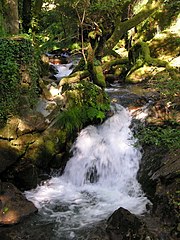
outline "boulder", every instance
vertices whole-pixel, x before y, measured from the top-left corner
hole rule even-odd
[[[145,225],[138,217],[131,213],[127,210],[121,207],[115,211],[109,218],[107,222],[107,227],[106,229],[110,240],[150,240],[154,239],[150,234],[147,229]]]
[[[14,185],[10,183],[5,182],[0,184],[0,224],[3,225],[10,225],[18,223],[25,217],[26,217],[31,214],[37,212],[37,208],[34,206],[32,202],[28,201],[25,197]]]
[[[17,149],[15,146],[11,146],[11,144],[7,141],[0,140],[0,173],[1,173],[7,168],[16,162],[18,158],[22,155],[22,153],[21,149]]]
[[[150,199],[153,204],[151,215],[153,217],[159,217],[162,227],[162,233],[169,237],[169,239],[179,239],[180,233],[178,229],[179,219],[179,192],[180,184],[179,186],[180,172],[180,163],[179,161],[180,149],[172,150],[168,151],[167,149],[159,148],[156,146],[145,146],[140,168],[138,175],[138,178],[141,184],[143,189],[146,193]]]

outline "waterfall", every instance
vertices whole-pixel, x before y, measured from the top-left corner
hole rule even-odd
[[[115,114],[99,126],[89,126],[81,131],[71,150],[73,155],[67,164],[63,175],[53,177],[45,183],[33,190],[25,193],[27,198],[35,204],[39,209],[39,213],[48,221],[54,221],[58,224],[57,231],[58,235],[64,231],[69,232],[69,239],[73,238],[75,229],[78,229],[87,224],[95,222],[107,218],[115,210],[121,206],[136,214],[143,214],[146,210],[147,199],[144,195],[136,178],[141,158],[141,153],[139,149],[134,146],[136,142],[130,129],[131,119],[130,113],[120,105],[116,105],[115,110]]]

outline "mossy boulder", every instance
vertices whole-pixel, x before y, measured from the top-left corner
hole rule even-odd
[[[136,70],[126,77],[126,82],[132,83],[136,83],[141,82],[145,79],[145,73],[147,77],[148,73],[150,73],[149,69],[147,68],[150,68],[145,66],[143,67],[142,67]]]

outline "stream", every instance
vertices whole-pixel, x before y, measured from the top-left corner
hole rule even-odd
[[[53,174],[50,179],[43,182],[35,189],[24,193],[27,199],[33,202],[38,209],[38,213],[30,217],[18,225],[11,228],[12,239],[35,240],[82,240],[87,239],[88,231],[93,228],[106,221],[113,212],[120,207],[122,207],[137,215],[143,215],[146,211],[146,207],[149,201],[144,194],[136,178],[141,158],[141,149],[136,146],[136,140],[133,135],[132,127],[132,120],[133,118],[124,101],[128,100],[130,96],[136,96],[127,86],[121,86],[115,84],[106,90],[112,101],[112,110],[114,114],[106,120],[103,124],[95,126],[91,125],[82,130],[71,148],[72,155],[67,164],[63,175]],[[44,113],[43,107],[38,107],[40,111]],[[66,70],[69,71],[69,63]],[[57,65],[56,69],[61,69]],[[121,101],[125,107],[121,106]]]
[[[139,148],[135,147],[136,140],[133,136],[131,128],[132,116],[128,110],[119,104],[123,99],[118,100],[118,96],[124,96],[123,94],[131,94],[129,90],[115,85],[106,89],[111,99],[116,100],[112,105],[112,109],[114,114],[101,125],[97,126],[89,126],[82,130],[71,148],[72,156],[69,160],[62,176],[56,174],[33,190],[25,192],[27,199],[33,202],[39,211],[35,221],[33,219],[33,224],[34,231],[45,228],[46,236],[50,234],[49,240],[83,239],[82,232],[86,230],[90,226],[107,219],[117,208],[122,207],[135,214],[140,215],[146,212],[146,206],[149,201],[144,195],[136,178],[141,158],[141,153]],[[70,69],[71,62],[66,64],[53,66],[58,70],[58,79],[69,74]],[[43,108],[38,109],[44,113]]]
[[[114,108],[115,114],[99,126],[89,126],[81,131],[71,150],[73,154],[72,158],[67,163],[63,176],[55,176],[35,189],[25,193],[28,200],[32,201],[39,210],[41,217],[41,223],[53,223],[54,227],[53,229],[55,237],[54,239],[78,239],[78,231],[91,224],[107,218],[114,211],[120,207],[125,208],[135,214],[143,214],[146,210],[146,205],[148,201],[144,195],[139,184],[136,179],[136,176],[141,158],[140,150],[134,147],[136,141],[133,136],[131,129],[130,130],[131,118],[130,113],[123,107],[116,103]]]

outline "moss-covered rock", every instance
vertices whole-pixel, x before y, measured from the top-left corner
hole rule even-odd
[[[157,74],[157,73],[162,71],[165,68],[159,68],[157,69],[156,67],[148,66],[143,66],[139,68],[129,74],[126,78],[126,82],[133,83],[138,83],[148,79],[152,77],[152,75]]]
[[[15,146],[13,146],[7,141],[2,141],[1,139],[0,144],[0,173],[1,173],[6,170],[6,169],[17,161],[21,156],[21,155],[25,152],[21,150],[23,149],[19,149]]]

